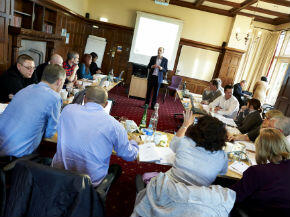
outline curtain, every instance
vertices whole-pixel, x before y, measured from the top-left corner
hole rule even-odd
[[[261,76],[265,76],[267,73],[272,59],[274,54],[279,37],[281,33],[280,31],[274,32],[257,28],[254,28],[252,34],[248,50],[245,55],[243,64],[240,69],[240,80],[247,80],[247,90],[252,91],[256,81],[259,81]],[[261,32],[260,38],[259,36],[259,32]]]

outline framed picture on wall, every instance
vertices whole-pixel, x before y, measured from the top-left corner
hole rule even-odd
[[[69,39],[70,33],[66,33],[66,42],[64,43],[69,44]]]
[[[61,35],[62,36],[66,37],[67,30],[64,28],[62,28]]]

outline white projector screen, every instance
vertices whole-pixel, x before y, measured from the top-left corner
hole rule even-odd
[[[147,65],[150,61],[150,57],[157,55],[157,51],[159,47],[164,47],[164,52],[163,56],[168,59],[168,69],[171,70],[173,69],[175,60],[180,38],[181,33],[183,25],[183,21],[175,19],[152,14],[137,11],[137,15],[132,45],[130,53],[129,62]]]

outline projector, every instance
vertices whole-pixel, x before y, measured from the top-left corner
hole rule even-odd
[[[171,0],[155,0],[155,3],[161,5],[168,6],[170,1]]]

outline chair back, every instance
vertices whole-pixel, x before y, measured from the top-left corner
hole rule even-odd
[[[65,170],[58,169],[42,165],[31,161],[21,160],[17,162],[15,167],[12,172],[10,193],[7,201],[4,216],[16,217],[17,216],[94,216],[103,217],[103,206],[97,193],[94,189],[88,176]]]
[[[176,88],[178,88],[182,81],[182,78],[179,76],[172,76],[172,82],[170,86]]]

